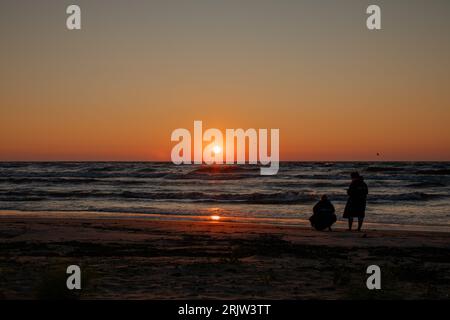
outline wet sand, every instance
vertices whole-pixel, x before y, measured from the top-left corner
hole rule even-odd
[[[348,232],[341,230],[330,232],[318,232],[308,228],[210,221],[211,222],[161,221],[141,219],[58,218],[21,215],[0,216],[0,299],[66,298],[101,299],[450,299],[450,233],[413,231],[371,230],[360,232]],[[72,264],[80,265],[83,273],[81,292],[69,292],[65,287],[66,267]],[[382,290],[367,290],[366,285],[366,268],[373,264],[380,266],[382,273]]]

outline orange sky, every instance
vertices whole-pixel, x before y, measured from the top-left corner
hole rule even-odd
[[[205,128],[280,128],[280,155],[282,160],[450,160],[450,43],[448,35],[450,21],[445,14],[450,8],[449,1],[407,1],[383,2],[383,31],[369,32],[365,27],[365,2],[356,0],[320,2],[314,1],[192,1],[113,3],[106,9],[103,1],[79,1],[83,15],[83,30],[65,31],[65,1],[56,1],[19,3],[7,0],[0,4],[0,27],[2,47],[0,54],[0,161],[19,160],[170,160],[170,133],[177,128],[192,128],[194,120],[202,120]]]

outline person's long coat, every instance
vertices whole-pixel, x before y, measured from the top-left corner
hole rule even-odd
[[[365,217],[366,201],[368,193],[368,188],[362,177],[361,178],[351,182],[349,189],[348,187],[347,193],[349,197],[345,207],[343,218],[355,217]]]

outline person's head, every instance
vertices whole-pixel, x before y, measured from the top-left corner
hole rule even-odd
[[[322,195],[321,197],[321,201],[327,201],[328,199],[327,195]]]
[[[359,173],[355,171],[356,172],[352,172],[351,175],[351,177],[352,181],[357,180],[361,177],[360,176]]]

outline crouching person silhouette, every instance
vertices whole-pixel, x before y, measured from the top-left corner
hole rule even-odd
[[[313,211],[313,215],[309,219],[311,223],[311,226],[315,228],[316,230],[321,231],[327,229],[332,232],[331,227],[337,220],[335,212],[335,208],[326,195],[323,195],[318,203],[314,206]]]

